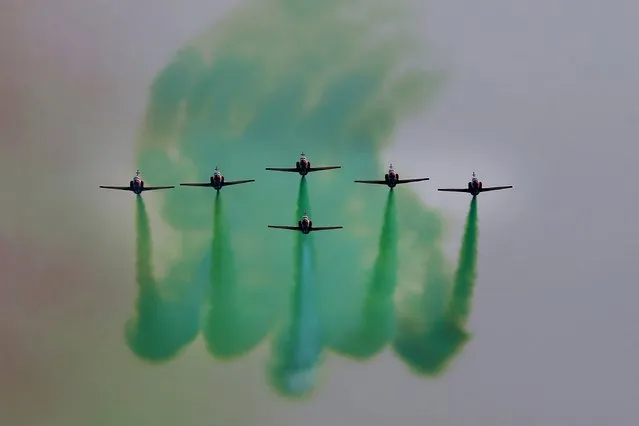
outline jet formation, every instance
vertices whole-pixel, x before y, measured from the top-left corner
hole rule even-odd
[[[354,180],[355,183],[382,185],[388,186],[392,190],[398,185],[430,180],[428,177],[401,179],[399,174],[391,163],[382,180]],[[255,182],[255,179],[227,181],[217,166],[216,166],[208,182],[180,183],[180,186],[203,187],[212,188],[219,192],[223,187],[247,183]],[[299,158],[294,167],[289,168],[275,167],[267,167],[265,170],[297,173],[303,177],[312,172],[336,169],[340,169],[341,165],[313,167],[305,154],[301,153]],[[140,197],[144,191],[167,189],[172,189],[176,186],[146,186],[138,169],[135,175],[130,181],[128,186],[111,186],[101,185],[99,188],[129,191]],[[512,185],[504,186],[484,187],[473,171],[472,178],[465,188],[438,188],[438,191],[468,193],[474,198],[483,192],[507,189],[512,189]],[[298,231],[306,234],[315,231],[342,229],[342,226],[327,226],[315,227],[305,211],[303,216],[298,221],[297,226],[277,225],[267,225],[271,228]]]

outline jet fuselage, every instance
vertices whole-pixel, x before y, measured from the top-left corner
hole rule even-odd
[[[296,163],[296,168],[298,172],[301,176],[304,176],[308,174],[308,170],[312,167],[309,161],[304,157],[303,157],[298,161]]]
[[[394,188],[399,180],[399,175],[392,169],[388,171],[388,172],[385,176],[385,181],[389,188]]]
[[[300,229],[303,234],[309,234],[312,226],[312,221],[310,221],[307,217],[303,217],[298,223],[298,225]]]
[[[478,179],[474,179],[469,182],[468,183],[468,188],[470,192],[470,194],[474,197],[478,195],[481,191],[482,187],[482,182],[477,180]]]
[[[136,175],[130,183],[130,185],[131,191],[140,196],[144,187],[144,181]]]
[[[210,180],[212,187],[218,191],[222,189],[224,181],[224,177],[220,174],[213,174],[215,175],[211,176]]]

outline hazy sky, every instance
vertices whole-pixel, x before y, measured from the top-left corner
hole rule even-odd
[[[315,397],[297,406],[271,394],[263,378],[263,348],[240,363],[213,364],[198,340],[181,359],[163,367],[150,367],[135,359],[123,342],[122,323],[131,313],[136,288],[132,285],[134,245],[133,203],[129,197],[108,196],[96,189],[98,184],[125,182],[135,168],[133,142],[144,114],[149,84],[177,50],[223,14],[233,3],[190,0],[178,2],[8,1],[0,5],[0,148],[0,176],[5,184],[0,213],[0,308],[2,348],[0,359],[0,418],[7,424],[42,425],[180,424],[299,425],[387,425],[399,419],[406,425],[634,425],[639,415],[635,402],[639,393],[639,339],[635,328],[638,287],[632,276],[639,248],[639,230],[635,218],[637,188],[631,166],[639,152],[639,55],[637,51],[639,4],[630,1],[586,2],[574,0],[510,1],[431,1],[420,7],[434,66],[448,70],[448,80],[431,109],[402,128],[386,155],[405,176],[425,173],[433,180],[418,188],[422,197],[452,217],[448,237],[451,257],[456,255],[469,198],[461,194],[437,193],[435,187],[464,185],[474,170],[487,185],[513,184],[514,190],[481,195],[479,202],[479,272],[470,329],[474,337],[448,373],[438,380],[415,379],[389,351],[370,364],[357,364],[332,355],[327,361]]]

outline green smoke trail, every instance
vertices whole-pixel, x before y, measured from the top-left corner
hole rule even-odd
[[[449,320],[462,327],[466,324],[470,313],[472,298],[477,275],[478,235],[477,199],[474,196],[471,201],[459,258],[459,263],[455,278],[451,301],[448,310],[448,316]]]
[[[477,213],[477,200],[473,198],[470,205],[459,258],[459,263],[455,276],[449,303],[445,308],[438,310],[444,314],[429,321],[417,315],[412,315],[402,318],[398,335],[394,345],[395,350],[402,359],[415,371],[421,374],[432,375],[438,375],[444,372],[447,367],[470,337],[465,328],[469,316],[476,276],[478,228]],[[432,306],[432,300],[424,303]]]
[[[344,169],[311,174],[307,178],[313,192],[313,224],[343,224],[344,230],[314,234],[318,309],[327,346],[338,346],[346,331],[361,319],[352,310],[366,295],[366,275],[378,238],[378,212],[385,207],[385,191],[367,191],[346,182],[383,172],[380,151],[388,146],[398,125],[409,115],[415,115],[432,97],[441,80],[418,63],[424,56],[407,17],[411,12],[403,1],[370,0],[360,7],[361,2],[266,0],[247,3],[184,47],[154,81],[138,152],[138,165],[147,176],[156,175],[178,182],[208,176],[214,165],[219,165],[228,177],[257,178],[257,185],[232,188],[234,204],[227,206],[228,228],[233,230],[231,245],[237,261],[237,281],[263,302],[262,323],[269,326],[285,306],[291,284],[282,278],[290,273],[290,240],[287,232],[270,232],[262,221],[275,224],[282,219],[282,207],[291,204],[296,182],[292,174],[263,172],[265,166],[292,165],[301,151],[305,151],[314,165],[341,163]],[[442,217],[424,204],[409,188],[397,194],[399,250],[404,265],[423,264],[423,259],[441,251]],[[161,211],[163,220],[181,235],[183,255],[179,262],[196,267],[209,248],[210,204],[196,190],[167,192]],[[421,282],[424,270],[404,269],[398,272],[399,288]]]
[[[321,328],[317,311],[312,254],[312,234],[297,233],[295,249],[295,284],[292,297],[289,324],[281,335],[277,337],[274,343],[274,358],[270,366],[269,371],[272,384],[277,391],[286,396],[299,397],[309,395],[314,385],[316,366],[319,360],[323,347]],[[310,208],[306,179],[302,177],[299,188],[297,208],[298,217]]]
[[[378,245],[378,251],[362,312],[362,318],[356,331],[345,339],[337,349],[341,352],[359,358],[367,358],[376,354],[388,343],[393,340],[396,329],[393,296],[397,280],[398,260],[398,246],[397,217],[395,207],[395,190],[389,190],[381,232]]]
[[[179,350],[194,338],[198,331],[198,301],[199,292],[197,288],[191,287],[178,292],[178,299],[172,300],[161,294],[161,288],[155,279],[152,263],[152,247],[150,226],[143,198],[137,196],[136,213],[137,243],[136,252],[136,278],[138,286],[137,316],[126,323],[125,330],[126,339],[130,348],[138,357],[151,361],[164,361],[175,356]],[[167,281],[173,284],[176,282],[176,273],[180,270],[175,268],[169,276]]]
[[[311,216],[310,205],[310,198],[308,192],[308,183],[305,175],[301,177],[298,192],[298,197],[296,213],[296,219],[299,220],[305,211]]]
[[[209,304],[203,327],[203,333],[209,352],[219,359],[227,359],[236,357],[249,351],[261,341],[269,331],[268,326],[261,323],[259,314],[256,318],[255,312],[260,309],[246,297],[236,279],[235,262],[233,248],[230,243],[228,225],[224,210],[224,204],[218,191],[214,203],[213,234],[211,252],[211,262]]]

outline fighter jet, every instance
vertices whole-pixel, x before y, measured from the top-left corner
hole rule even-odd
[[[211,187],[218,191],[220,191],[223,187],[233,185],[247,183],[256,181],[254,179],[233,181],[225,181],[224,177],[221,173],[217,166],[216,166],[214,170],[213,176],[210,177],[210,182],[196,183],[180,183],[181,186],[207,187]]]
[[[100,188],[109,189],[123,190],[127,191],[131,191],[137,195],[140,196],[142,192],[146,191],[175,188],[175,186],[157,186],[153,187],[144,185],[144,181],[141,176],[139,170],[137,170],[136,174],[130,182],[129,186],[100,186]]]
[[[317,167],[313,168],[307,158],[305,154],[302,152],[299,159],[296,163],[296,168],[283,168],[267,167],[266,170],[276,171],[291,172],[298,173],[302,176],[304,176],[311,172],[326,170],[337,169],[342,167],[340,166],[329,166]]]
[[[298,222],[298,226],[286,226],[272,225],[268,225],[269,228],[283,229],[287,230],[300,231],[304,234],[308,234],[313,231],[329,230],[338,229],[342,229],[344,226],[335,226],[317,227],[313,227],[312,221],[309,218],[307,212],[304,212],[304,214]]]
[[[482,182],[477,179],[475,172],[472,172],[472,180],[468,184],[468,188],[441,188],[437,191],[457,192],[461,192],[470,193],[475,198],[479,193],[483,192],[513,188],[513,186],[505,186],[487,187],[483,187]]]
[[[396,185],[414,182],[425,181],[430,179],[428,178],[423,178],[407,179],[401,180],[399,175],[394,169],[392,164],[390,164],[388,171],[385,175],[384,180],[355,180],[356,183],[374,184],[387,185],[392,190]]]

